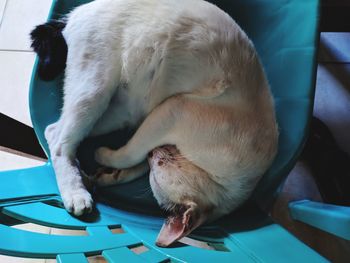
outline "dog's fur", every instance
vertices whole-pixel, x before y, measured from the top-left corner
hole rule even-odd
[[[247,199],[260,177],[271,163],[276,153],[278,134],[272,98],[264,72],[252,43],[236,23],[225,13],[215,6],[201,0],[98,0],[79,7],[68,15],[63,33],[68,50],[64,87],[64,104],[61,117],[57,122],[48,126],[45,132],[63,201],[67,210],[77,215],[91,209],[93,200],[84,186],[75,162],[76,149],[84,137],[102,134],[126,127],[138,127],[137,131],[125,146],[117,150],[101,148],[96,151],[96,160],[105,166],[121,169],[110,178],[105,174],[98,180],[102,184],[127,182],[140,176],[148,169],[147,154],[152,153],[149,159],[151,170],[150,181],[153,192],[160,205],[173,212],[162,228],[158,241],[159,245],[166,246],[186,235],[203,222],[215,219],[233,210]],[[176,167],[170,165],[172,156],[176,162]],[[168,159],[165,165],[159,158]],[[177,145],[171,147],[161,145]]]

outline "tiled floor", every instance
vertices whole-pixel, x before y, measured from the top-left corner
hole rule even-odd
[[[30,48],[29,33],[34,26],[43,22],[46,20],[52,0],[0,0],[0,85],[2,93],[0,99],[0,112],[19,120],[27,125],[31,125],[28,108],[28,96],[29,82],[35,57]]]
[[[0,87],[1,91],[0,102],[0,112],[5,114],[29,125],[31,124],[28,108],[28,92],[30,76],[35,57],[30,49],[28,34],[33,27],[45,20],[52,0],[0,0]],[[350,33],[328,33],[321,36],[321,45],[319,55],[319,61],[315,107],[315,115],[327,123],[341,146],[346,151],[350,154],[350,138],[348,134],[350,129],[350,63]],[[310,198],[316,200],[320,199],[317,188],[307,168],[299,163],[290,175],[279,198],[276,203],[272,212],[275,219],[304,241],[316,248],[324,255],[334,259],[343,260],[350,262],[350,248],[349,243],[343,242],[316,231],[304,225],[292,221],[288,216],[287,207],[288,201],[305,198]],[[0,170],[5,170],[35,166],[42,162],[0,151]],[[24,230],[55,234],[70,234],[65,231],[28,224],[20,227]],[[44,259],[23,259],[0,256],[0,263],[23,262],[29,262],[44,263]],[[55,262],[55,260],[47,260],[47,262]]]
[[[2,21],[2,25],[0,29],[0,49],[5,50],[13,50],[30,51],[30,42],[29,33],[34,26],[41,23],[46,21],[47,15],[52,2],[52,0],[7,0],[5,6],[5,10]]]
[[[0,0],[0,87],[1,91],[0,102],[0,112],[31,126],[28,103],[29,82],[35,57],[34,53],[30,51],[29,34],[30,30],[36,25],[46,20],[49,8],[51,5],[52,0]],[[2,151],[0,151],[0,170],[9,170],[36,166],[43,163],[39,161],[30,159]],[[0,254],[0,263],[44,263],[45,259],[24,259],[2,256]],[[43,233],[49,233],[52,229],[30,224],[17,226],[24,230]]]

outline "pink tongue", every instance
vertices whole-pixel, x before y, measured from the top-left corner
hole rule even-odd
[[[164,223],[162,227],[158,236],[156,244],[161,247],[166,247],[170,245],[179,239],[183,237],[185,233],[186,223],[187,222],[183,222],[182,217],[177,216],[175,217],[169,217]]]
[[[161,247],[166,247],[170,245],[176,241],[189,234],[206,220],[205,214],[201,214],[196,204],[192,202],[191,204],[190,201],[187,205],[183,205],[174,211],[176,213],[168,217],[163,224],[157,239],[156,244]]]

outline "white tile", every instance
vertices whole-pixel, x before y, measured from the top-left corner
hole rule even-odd
[[[45,263],[45,259],[30,259],[24,258],[12,257],[0,255],[0,263]]]
[[[18,52],[0,51],[0,112],[1,112],[32,127],[29,111],[29,87],[32,70],[35,59],[34,53],[30,52]]]
[[[36,160],[31,159],[17,155],[5,152],[0,150],[0,171],[10,170],[19,169],[37,166],[44,164],[44,162]]]
[[[88,257],[88,262],[91,263],[106,263],[108,262],[103,256],[99,255],[95,256]]]
[[[350,62],[350,32],[322,32],[321,35],[320,40],[319,53],[318,58],[319,62]]]
[[[32,232],[44,234],[49,234],[51,230],[49,227],[43,226],[36,224],[28,223],[24,223],[26,224],[22,224],[13,226],[13,228],[14,228],[30,232]]]
[[[103,256],[97,255],[99,256],[92,256],[87,258],[88,262],[91,263],[106,263],[108,262]],[[55,263],[58,262],[54,259],[46,259],[45,263]]]
[[[340,148],[341,148],[350,154],[350,138],[349,134],[350,128],[350,64],[319,64],[318,69],[315,98],[314,115],[326,123],[333,134]]]
[[[73,236],[86,236],[89,234],[84,230],[77,230],[65,229],[55,228],[51,228],[50,234],[52,235],[56,235]]]
[[[2,21],[3,15],[5,8],[6,4],[6,0],[0,0],[0,25],[1,27],[1,23]]]
[[[37,25],[43,23],[47,20],[48,13],[52,3],[52,0],[7,0],[6,8],[0,29],[0,49],[11,50],[30,50],[30,43],[29,34],[32,29]]]

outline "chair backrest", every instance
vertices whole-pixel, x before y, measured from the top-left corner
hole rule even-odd
[[[260,182],[253,196],[254,200],[265,201],[271,199],[284,179],[295,163],[307,136],[308,124],[311,115],[313,104],[315,80],[315,58],[318,36],[317,31],[318,9],[318,0],[228,0],[213,0],[212,2],[231,15],[246,32],[253,41],[258,51],[268,77],[275,100],[275,104],[280,132],[279,149],[278,154],[273,164]],[[51,82],[41,81],[37,76],[37,68],[35,67],[33,73],[30,92],[30,106],[33,125],[40,142],[47,154],[49,154],[47,144],[43,134],[46,126],[56,120],[59,116],[62,103],[62,76]],[[149,206],[156,207],[155,203],[151,196],[140,198],[140,189],[146,189],[148,183],[146,177],[130,184],[108,189],[106,193],[116,200],[115,192],[118,192],[117,200],[121,200],[130,207],[138,206],[142,207]],[[85,165],[87,169],[93,169],[92,153],[94,148],[101,144],[112,143],[111,136],[105,136],[95,141],[91,140],[84,142],[78,154],[83,166]],[[69,12],[73,7],[83,3],[89,2],[89,0],[62,0],[53,2],[50,18],[57,18]],[[116,143],[116,138],[122,138],[121,133],[117,136],[113,136],[113,144],[123,145],[125,138]]]

